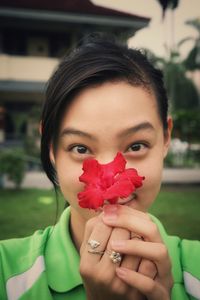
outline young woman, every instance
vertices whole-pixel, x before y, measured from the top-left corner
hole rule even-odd
[[[3,241],[0,245],[0,299],[71,299],[106,300],[110,299],[123,300],[143,299],[160,300],[174,299],[179,300],[199,298],[199,290],[194,288],[194,283],[200,274],[189,258],[197,254],[197,245],[182,241],[177,237],[169,237],[158,220],[148,214],[148,209],[154,201],[160,189],[163,165],[163,161],[168,151],[173,120],[168,115],[168,103],[161,73],[152,66],[140,51],[127,48],[113,41],[96,36],[88,38],[61,62],[49,82],[41,122],[41,157],[45,172],[56,188],[60,190],[70,205],[63,213],[57,225],[38,232],[28,238]],[[90,158],[94,158],[101,164],[105,165],[111,162],[119,151],[127,161],[126,168],[135,168],[141,176],[145,177],[143,185],[134,191],[129,197],[119,198],[115,204],[104,204],[102,210],[85,209],[80,206],[77,196],[84,188],[84,184],[78,179],[82,173],[83,162]]]

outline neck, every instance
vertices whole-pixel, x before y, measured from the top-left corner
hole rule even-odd
[[[70,227],[71,235],[73,242],[75,246],[78,251],[79,252],[83,239],[84,235],[86,220],[83,216],[82,216],[72,207],[71,206],[71,210]]]

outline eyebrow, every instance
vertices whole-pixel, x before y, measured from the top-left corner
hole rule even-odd
[[[65,128],[62,132],[60,136],[61,138],[68,135],[75,135],[88,138],[92,140],[96,140],[96,138],[92,135],[86,132],[72,128]]]
[[[120,137],[127,136],[127,135],[136,133],[140,131],[147,130],[155,131],[155,129],[151,123],[147,122],[144,122],[139,124],[124,130],[120,133],[119,132],[118,137]],[[60,136],[61,138],[68,135],[75,135],[88,138],[92,140],[97,140],[97,138],[90,134],[86,132],[69,127],[70,128],[65,128],[62,132]]]
[[[141,123],[140,123],[134,126],[124,130],[118,135],[119,137],[126,136],[130,134],[134,134],[140,131],[146,130],[155,131],[155,129],[151,123],[149,122],[143,122]]]

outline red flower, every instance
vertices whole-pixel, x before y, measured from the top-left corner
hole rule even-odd
[[[79,205],[84,208],[96,209],[102,206],[105,200],[109,201],[111,204],[115,204],[119,198],[126,198],[135,191],[135,189],[142,186],[142,181],[144,177],[139,176],[137,172],[134,168],[125,169],[126,161],[121,153],[117,153],[117,154],[113,161],[107,164],[99,164],[98,160],[92,159],[88,159],[83,162],[83,173],[78,179],[86,184],[84,189],[82,192],[78,193]]]

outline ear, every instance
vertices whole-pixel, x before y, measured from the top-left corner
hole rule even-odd
[[[173,127],[173,121],[171,116],[168,116],[167,122],[168,126],[168,127],[164,134],[164,158],[166,157],[170,146],[171,139],[171,135]]]

